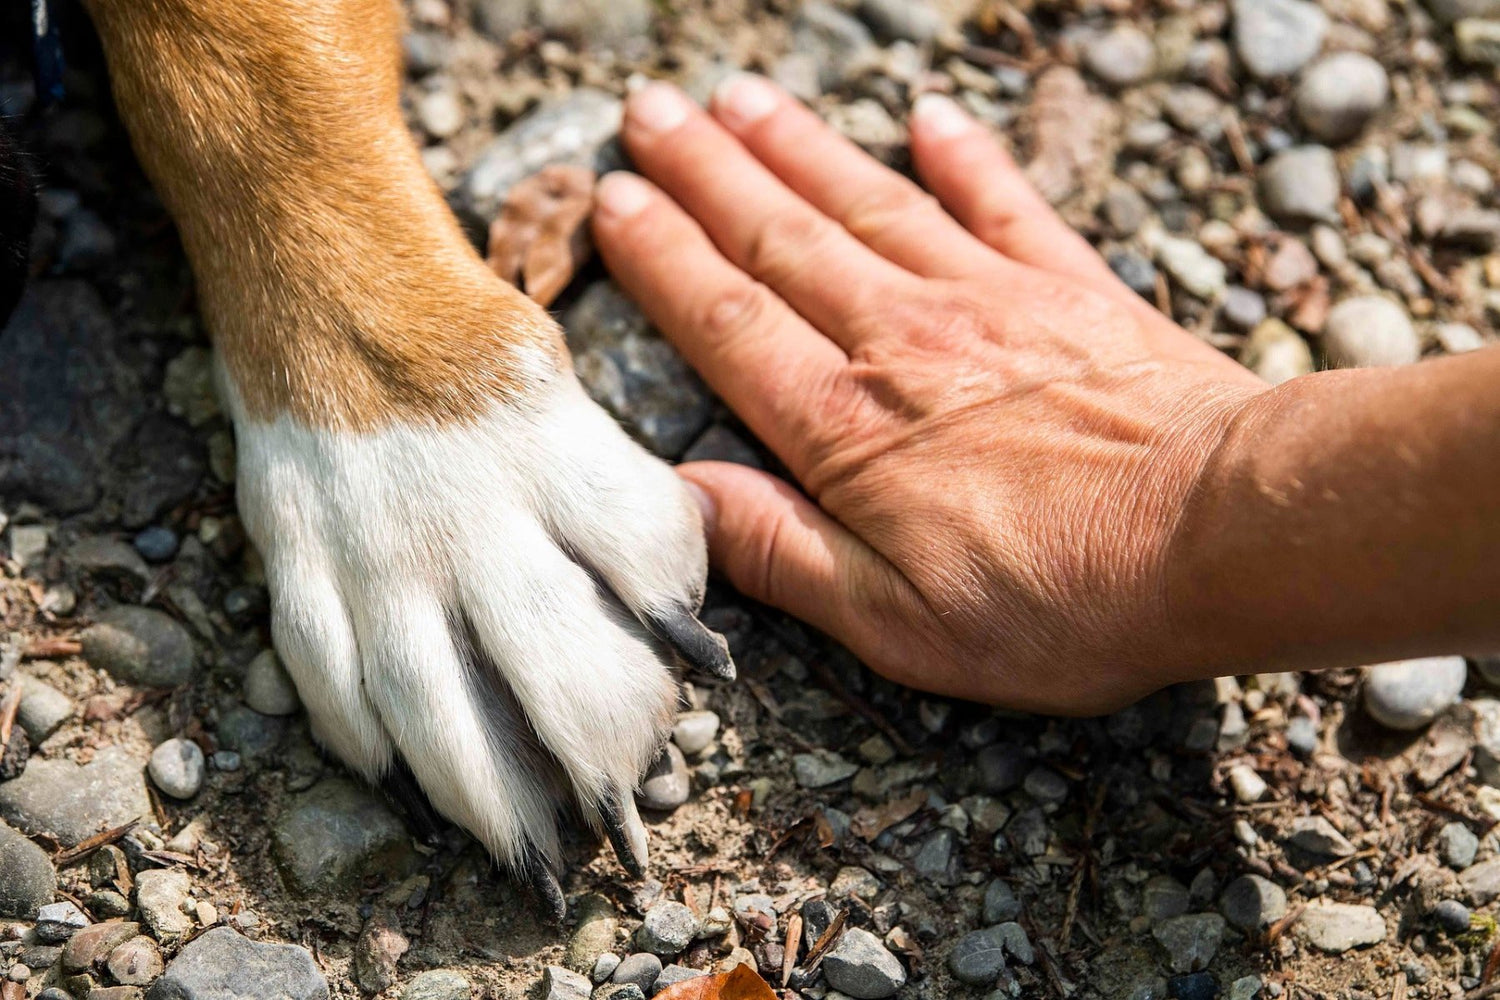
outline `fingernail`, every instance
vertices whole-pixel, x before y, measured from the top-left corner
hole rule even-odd
[[[627,219],[640,213],[651,200],[652,192],[647,182],[635,175],[621,170],[608,174],[599,181],[595,193],[595,203],[597,212],[621,219]]]
[[[973,120],[956,102],[945,96],[934,93],[925,93],[918,98],[912,109],[913,124],[931,138],[940,139],[952,138],[972,128]]]
[[[698,504],[704,525],[705,535],[711,536],[715,527],[717,514],[717,507],[711,495],[694,481],[684,479],[688,491]]]
[[[736,73],[723,81],[715,90],[713,106],[716,115],[733,129],[746,128],[769,115],[780,103],[780,94],[776,87],[763,77],[745,73]]]
[[[693,106],[685,94],[672,85],[656,82],[647,85],[629,98],[627,115],[630,122],[652,133],[666,133],[681,125],[692,111]]]

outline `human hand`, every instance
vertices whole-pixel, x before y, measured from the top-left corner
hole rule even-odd
[[[1267,385],[1169,320],[1124,286],[1086,242],[1055,215],[988,132],[944,97],[923,97],[911,117],[912,155],[935,199],[863,153],[766,80],[741,75],[725,83],[707,114],[672,87],[654,83],[631,97],[623,130],[627,149],[650,182],[614,174],[600,184],[594,232],[607,264],[627,292],[796,477],[806,494],[767,474],[727,463],[691,463],[678,468],[707,498],[711,559],[741,591],[826,630],[883,675],[918,688],[1033,710],[1082,713],[1109,711],[1201,667],[1198,624],[1177,613],[1176,525],[1230,429]]]

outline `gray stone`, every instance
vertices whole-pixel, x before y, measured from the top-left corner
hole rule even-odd
[[[674,964],[664,966],[661,973],[653,985],[651,992],[653,996],[674,985],[708,975],[706,972]]]
[[[209,930],[186,945],[147,993],[147,1000],[328,1000],[328,984],[306,949],[292,945],[253,942],[226,926]]]
[[[656,955],[648,953],[638,953],[625,957],[611,974],[610,979],[611,984],[631,984],[636,986],[644,993],[649,991],[662,971],[662,963]]]
[[[295,686],[273,650],[267,649],[258,654],[248,665],[243,683],[243,692],[246,704],[255,711],[267,716],[284,716],[294,714],[302,707]]]
[[[985,747],[977,754],[976,761],[980,789],[988,794],[997,795],[1010,791],[1022,783],[1028,766],[1024,752],[1018,745],[1002,743]]]
[[[1256,874],[1245,874],[1231,881],[1224,891],[1219,902],[1220,911],[1229,923],[1241,931],[1251,932],[1263,929],[1281,918],[1287,912],[1287,897],[1285,891],[1277,884]]]
[[[568,969],[556,966],[548,966],[544,970],[541,986],[541,1000],[588,1000],[592,990],[592,984],[587,977]]]
[[[859,16],[880,36],[893,40],[901,40],[921,44],[933,41],[944,29],[945,23],[941,13],[927,0],[861,0],[858,8]]]
[[[1017,922],[1007,922],[999,925],[996,929],[999,933],[1008,954],[1024,965],[1032,965],[1035,961],[1035,951],[1024,928]]]
[[[1022,912],[1022,905],[1007,882],[996,878],[986,888],[982,908],[982,917],[985,924],[992,925],[1012,921]]]
[[[1263,209],[1273,217],[1292,222],[1327,221],[1336,218],[1340,187],[1338,168],[1332,152],[1324,146],[1306,145],[1289,148],[1275,155],[1261,169],[1259,179],[1260,198]]]
[[[82,538],[70,545],[63,554],[63,560],[68,569],[95,582],[106,582],[117,585],[133,596],[137,596],[150,579],[151,571],[142,558],[143,553],[119,540],[107,536],[95,535]],[[167,532],[173,539],[172,554],[176,552],[176,538]],[[166,529],[146,529],[160,531]]]
[[[634,983],[624,984],[607,984],[599,988],[594,994],[594,1000],[645,1000],[647,994],[640,986]]]
[[[1454,27],[1454,36],[1459,54],[1467,62],[1491,66],[1500,66],[1500,19],[1488,19],[1468,18],[1458,22]]]
[[[206,763],[202,751],[196,743],[186,738],[173,738],[155,747],[148,764],[148,771],[152,780],[161,791],[174,798],[185,799],[193,797],[202,787],[206,773]]]
[[[582,165],[602,172],[616,165],[619,156],[607,148],[618,132],[623,104],[615,97],[596,89],[578,88],[565,97],[543,103],[505,130],[481,153],[459,187],[463,206],[484,222],[494,218],[512,186],[546,166],[556,164]],[[487,7],[524,11],[526,5],[510,0],[489,0]]]
[[[1233,766],[1228,773],[1228,780],[1237,801],[1243,804],[1250,804],[1259,801],[1265,794],[1268,789],[1267,783],[1254,768],[1247,764]]]
[[[1389,728],[1405,731],[1421,729],[1460,699],[1467,674],[1467,663],[1462,657],[1450,656],[1396,662],[1373,666],[1366,671],[1363,693],[1366,710],[1376,721]]]
[[[959,939],[949,953],[947,962],[950,972],[963,983],[976,986],[988,986],[994,984],[1006,966],[1006,944],[1005,937],[996,926],[970,932]]]
[[[831,751],[818,749],[811,752],[794,755],[792,763],[793,775],[798,785],[804,788],[815,789],[827,787],[851,778],[859,769],[858,765]]]
[[[1438,902],[1432,912],[1432,916],[1437,924],[1450,935],[1463,934],[1471,930],[1471,910],[1458,900],[1446,899]]]
[[[142,920],[158,940],[171,948],[194,930],[194,921],[184,913],[184,904],[190,899],[191,881],[185,872],[175,869],[150,869],[137,875],[136,900]]]
[[[221,712],[216,729],[219,742],[226,748],[238,752],[244,759],[253,761],[264,757],[278,746],[285,732],[287,724],[284,719],[262,714],[245,705],[236,704]]]
[[[20,682],[22,687],[22,696],[17,713],[17,720],[33,743],[41,743],[61,726],[74,712],[72,701],[69,697],[45,682],[29,677],[22,677]]]
[[[1173,237],[1162,237],[1158,243],[1156,250],[1156,260],[1168,274],[1188,292],[1201,299],[1212,300],[1222,293],[1226,287],[1227,269],[1223,262],[1212,256],[1199,244],[1192,240]]]
[[[1066,800],[1070,789],[1065,778],[1052,768],[1043,765],[1030,769],[1023,782],[1023,788],[1030,797],[1040,803],[1047,804],[1057,804]]]
[[[1377,295],[1363,295],[1345,299],[1334,306],[1328,316],[1321,341],[1331,366],[1342,368],[1401,365],[1416,361],[1420,356],[1420,341],[1406,311],[1391,299]]]
[[[604,952],[599,955],[595,961],[590,978],[596,984],[606,982],[621,963],[621,957],[610,952]]]
[[[411,854],[405,827],[383,802],[364,789],[340,778],[327,778],[292,799],[276,821],[272,835],[273,853],[284,876],[295,892],[350,892],[358,888],[359,878],[368,873],[391,873],[403,870]]]
[[[646,447],[661,457],[677,458],[709,423],[713,409],[712,399],[701,380],[670,345],[653,330],[640,310],[610,281],[601,281],[589,286],[562,319],[577,373],[591,397],[625,425]]]
[[[1304,758],[1310,756],[1317,749],[1319,737],[1317,725],[1308,716],[1296,716],[1287,723],[1286,737],[1289,748],[1295,753]]]
[[[564,953],[563,964],[574,971],[582,973],[593,968],[596,956],[608,951],[615,946],[618,917],[613,903],[601,895],[591,894],[582,898],[576,905],[577,925],[569,940]]]
[[[1456,870],[1466,869],[1473,864],[1479,847],[1478,837],[1464,824],[1456,821],[1447,824],[1439,831],[1438,840],[1439,854],[1445,864]]]
[[[116,981],[122,985],[137,986],[149,985],[163,972],[163,961],[159,947],[152,939],[143,935],[138,935],[118,946],[108,957],[107,968]]]
[[[700,710],[680,713],[672,731],[672,739],[686,756],[694,756],[707,749],[717,735],[721,724],[719,716],[711,711]]]
[[[423,972],[413,977],[401,990],[401,1000],[469,1000],[472,992],[472,985],[466,977],[457,971],[437,969]]]
[[[1187,913],[1190,903],[1189,890],[1176,879],[1168,875],[1158,875],[1148,880],[1142,889],[1142,912],[1153,924]]]
[[[1111,251],[1106,258],[1108,265],[1118,278],[1129,288],[1138,294],[1150,298],[1155,292],[1157,273],[1150,260],[1130,248]]]
[[[123,825],[139,817],[151,815],[151,807],[140,764],[120,748],[110,747],[99,752],[89,764],[80,766],[63,759],[32,760],[20,777],[0,784],[0,816],[27,835],[48,834],[69,847],[103,830]]]
[[[1386,71],[1376,60],[1362,53],[1341,52],[1319,59],[1303,76],[1296,89],[1295,106],[1300,121],[1314,137],[1323,142],[1340,143],[1356,137],[1370,119],[1390,98],[1390,86]]]
[[[56,872],[47,853],[30,840],[6,824],[0,824],[0,916],[32,919],[40,907],[51,901],[57,886]]]
[[[189,682],[194,677],[196,657],[192,638],[185,627],[160,611],[139,606],[121,605],[103,612],[80,636],[83,656],[91,665],[103,669],[124,682],[149,687],[173,687]]]
[[[637,796],[637,801],[641,808],[657,811],[669,811],[677,808],[687,801],[691,790],[691,782],[684,757],[676,745],[670,742],[665,745],[661,754],[648,771]]]
[[[1316,4],[1302,0],[1232,0],[1233,34],[1236,53],[1250,73],[1261,80],[1293,75],[1318,53],[1329,24],[1328,16]]]
[[[950,866],[952,862],[956,839],[956,834],[952,829],[940,828],[927,835],[912,858],[912,866],[915,872],[924,878],[946,883],[951,878]]]
[[[1122,88],[1143,82],[1152,75],[1156,64],[1156,48],[1150,37],[1138,28],[1127,24],[1120,24],[1087,40],[1083,49],[1083,57],[1086,68],[1111,87]]]
[[[68,901],[45,904],[39,908],[35,916],[35,931],[37,938],[46,943],[59,944],[66,941],[76,933],[89,925],[90,921],[74,903]]]
[[[1496,858],[1473,865],[1461,872],[1458,877],[1459,883],[1466,891],[1472,903],[1477,906],[1484,906],[1500,896],[1500,858]]]
[[[1190,85],[1178,85],[1171,88],[1163,99],[1163,110],[1167,118],[1182,131],[1195,135],[1205,136],[1218,129],[1223,105],[1218,97],[1206,89]]]
[[[1351,856],[1356,852],[1354,845],[1327,820],[1321,816],[1295,818],[1289,825],[1289,832],[1284,839],[1288,844],[1317,856],[1328,858],[1339,858]]]
[[[1225,928],[1225,919],[1217,913],[1183,914],[1166,920],[1153,927],[1153,936],[1166,953],[1169,966],[1174,973],[1185,973],[1199,971],[1207,967],[1219,947]]]
[[[1316,368],[1311,349],[1305,340],[1290,327],[1279,319],[1271,318],[1262,321],[1253,329],[1242,348],[1239,359],[1242,364],[1274,386],[1312,372]]]
[[[870,932],[857,928],[845,930],[836,947],[825,957],[823,967],[829,986],[856,1000],[877,1000],[894,995],[906,982],[906,972],[898,959]]]
[[[1425,0],[1425,5],[1435,18],[1444,23],[1451,23],[1468,18],[1500,18],[1500,0]]]
[[[1230,325],[1242,330],[1251,330],[1266,318],[1267,309],[1264,297],[1255,291],[1236,285],[1231,285],[1226,288],[1221,301],[1221,314]]]
[[[836,89],[874,64],[878,53],[872,34],[860,21],[834,6],[821,0],[813,0],[801,6],[792,22],[792,52],[809,56],[818,70],[819,85],[825,92]]]
[[[1296,924],[1296,933],[1315,947],[1333,954],[1340,954],[1353,948],[1378,944],[1386,939],[1386,924],[1376,909],[1369,906],[1338,903],[1315,899],[1303,911]]]
[[[699,921],[690,909],[680,902],[665,900],[654,905],[645,914],[643,921],[636,934],[636,945],[646,951],[659,956],[673,956],[684,950],[695,937],[699,927]]]

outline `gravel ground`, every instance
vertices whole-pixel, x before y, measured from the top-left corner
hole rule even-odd
[[[0,60],[0,105],[19,119],[46,186],[31,291],[0,339],[0,731],[0,942],[1,998],[163,998],[254,997],[548,997],[637,996],[685,975],[743,961],[807,998],[1074,996],[1092,998],[1462,997],[1489,984],[1499,963],[1493,901],[1500,896],[1500,664],[1451,659],[1303,677],[1273,673],[1174,689],[1106,719],[1062,722],[923,697],[877,680],[843,652],[775,613],[714,592],[707,620],[731,638],[742,681],[687,689],[673,748],[642,791],[653,836],[652,880],[633,885],[595,843],[572,844],[568,926],[549,931],[462,834],[417,844],[396,810],[318,754],[268,640],[265,589],[233,509],[233,437],[214,400],[188,272],[168,221],[131,160],[85,26],[66,20],[73,70],[63,105],[41,112],[18,65]],[[407,110],[430,169],[478,240],[511,185],[548,162],[613,166],[619,98],[634,79],[668,77],[701,96],[735,66],[769,72],[876,155],[902,167],[905,108],[922,91],[950,92],[1011,140],[1036,182],[1136,290],[1273,382],[1324,367],[1406,363],[1483,346],[1500,311],[1495,125],[1500,8],[1496,0],[1077,0],[867,0],[848,6],[786,0],[409,0]],[[659,454],[772,464],[591,263],[556,305],[591,392]],[[807,953],[833,922],[833,946],[812,969]]]

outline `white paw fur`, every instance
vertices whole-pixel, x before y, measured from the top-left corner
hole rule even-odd
[[[624,812],[625,841],[644,863],[644,835],[630,793],[666,738],[677,695],[666,652],[639,623],[641,618],[699,607],[707,571],[700,513],[676,474],[629,439],[569,376],[558,376],[529,391],[530,406],[495,405],[482,419],[458,426],[395,426],[369,433],[313,429],[284,417],[268,423],[242,417],[231,384],[225,388],[237,429],[239,506],[249,535],[265,558],[275,642],[308,710],[316,737],[369,780],[377,781],[403,758],[437,810],[478,837],[497,858],[520,870],[539,861],[555,872],[559,861],[558,812],[575,805],[597,829],[611,808]]]

